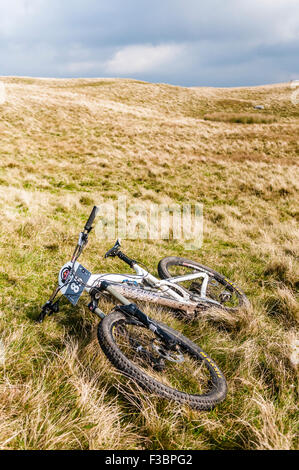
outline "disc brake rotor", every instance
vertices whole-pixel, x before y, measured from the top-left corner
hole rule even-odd
[[[164,359],[165,359],[171,362],[180,363],[184,362],[184,355],[179,351],[169,351],[158,342],[155,340],[153,340],[151,346],[154,351]]]

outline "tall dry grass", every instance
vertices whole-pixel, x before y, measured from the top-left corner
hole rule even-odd
[[[7,102],[0,107],[1,168],[0,179],[1,242],[0,291],[0,448],[8,449],[297,449],[298,351],[298,108],[290,101],[290,90],[287,85],[237,89],[183,88],[125,80],[46,80],[2,78],[7,88]],[[68,260],[80,229],[93,204],[117,198],[119,194],[126,194],[128,199],[159,203],[203,202],[204,206],[204,243],[201,251],[189,252],[176,240],[125,241],[125,250],[134,257],[141,259],[155,272],[158,259],[168,255],[188,256],[226,274],[244,288],[253,307],[234,316],[213,309],[187,322],[164,311],[148,307],[148,313],[182,331],[204,348],[219,364],[227,379],[229,390],[227,400],[213,411],[199,413],[147,395],[114,371],[97,344],[95,320],[85,308],[86,299],[75,309],[65,303],[60,313],[39,326],[35,323],[40,307],[49,296],[60,266]],[[94,234],[81,262],[92,270],[101,272],[125,269],[119,261],[105,262],[102,257],[112,241],[98,241]],[[265,115],[273,116],[275,122],[244,124],[204,120],[206,114],[226,116],[252,114],[254,105],[263,103]],[[112,305],[106,302],[102,307],[108,312]]]

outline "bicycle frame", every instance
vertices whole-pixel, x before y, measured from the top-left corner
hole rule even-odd
[[[199,272],[183,276],[176,277],[163,280],[158,279],[136,263],[132,266],[136,273],[136,276],[129,274],[118,274],[92,275],[90,279],[91,283],[92,283],[104,280],[120,283],[124,283],[130,281],[136,282],[140,285],[144,285],[144,281],[152,287],[160,290],[164,293],[176,300],[190,300],[190,294],[183,288],[176,283],[197,279],[202,277],[204,280],[201,287],[201,299],[206,299],[206,290],[208,282],[208,274]],[[174,284],[176,285],[176,290],[172,289]]]
[[[142,287],[143,291],[148,293],[149,298],[154,292],[157,297],[157,304],[161,299],[161,304],[163,304],[161,296],[163,297],[165,305],[176,307],[185,307],[185,310],[194,310],[197,306],[199,301],[203,301],[211,303],[215,305],[219,305],[219,303],[206,297],[206,291],[209,278],[207,273],[203,272],[197,272],[182,276],[174,277],[163,280],[157,278],[135,262],[132,266],[136,274],[121,274],[115,273],[95,274],[91,274],[87,285],[83,289],[89,294],[94,287],[100,287],[103,282],[108,282],[116,288],[120,293],[130,294],[130,287]],[[178,283],[198,279],[200,278],[204,279],[201,286],[201,292],[196,301],[192,300],[190,293]],[[65,294],[68,284],[64,285],[64,273],[72,268],[73,272],[77,270],[80,265],[77,261],[66,263],[61,269],[59,275],[59,286],[61,294]],[[174,302],[165,302],[166,297]],[[145,293],[144,300],[152,301],[148,298],[147,300]],[[134,288],[133,288],[131,293],[134,294]],[[138,295],[135,296],[138,300]]]
[[[65,295],[72,304],[76,305],[83,291],[91,294],[94,288],[101,288],[104,282],[106,287],[111,287],[110,292],[113,296],[122,302],[127,301],[125,297],[137,300],[152,302],[172,308],[188,312],[195,312],[201,302],[208,303],[217,306],[221,306],[218,302],[207,297],[206,294],[209,277],[207,273],[203,271],[191,273],[184,276],[179,276],[161,280],[152,275],[145,269],[139,265],[136,261],[132,260],[119,250],[120,246],[119,239],[111,250],[106,253],[105,258],[111,256],[117,256],[129,265],[135,271],[135,275],[127,274],[108,273],[104,274],[92,274],[77,261],[88,241],[88,235],[92,229],[92,225],[96,216],[98,209],[95,205],[83,230],[80,234],[78,242],[71,260],[62,267],[59,273],[58,280],[58,286],[54,291],[50,299],[43,307],[39,320],[42,322],[46,314],[50,312],[55,313],[59,310],[59,300],[53,303],[58,293]],[[200,294],[192,294],[186,289],[178,284],[185,281],[193,280],[203,278]],[[103,317],[104,313],[102,311],[98,316]],[[109,288],[105,289],[109,292]]]

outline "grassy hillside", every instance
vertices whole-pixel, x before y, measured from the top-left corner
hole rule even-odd
[[[286,85],[231,89],[184,88],[125,80],[49,80],[2,78],[6,86],[7,100],[0,108],[0,205],[1,215],[0,316],[1,360],[0,371],[0,449],[288,449],[297,447],[296,433],[298,389],[294,350],[298,320],[298,192],[299,108],[291,103],[291,89]],[[190,257],[226,274],[242,287],[252,302],[252,309],[235,317],[203,314],[192,322],[185,323],[165,312],[151,309],[151,314],[171,324],[203,347],[217,362],[227,378],[229,389],[227,400],[211,412],[195,412],[147,395],[137,399],[135,386],[127,384],[111,367],[98,346],[96,338],[96,321],[85,307],[87,297],[74,309],[66,304],[60,313],[38,327],[34,321],[55,283],[58,270],[70,257],[79,232],[94,203],[116,198],[123,193],[130,199],[163,203],[203,202],[204,206],[204,244],[200,251],[185,252],[183,244],[173,241],[124,241],[126,253],[141,259],[155,272],[159,259],[172,254]],[[81,262],[95,272],[126,269],[120,262],[103,260],[103,255],[112,241],[98,242],[94,234]],[[254,105],[265,105],[265,110],[255,111]],[[111,304],[102,306],[108,312]]]

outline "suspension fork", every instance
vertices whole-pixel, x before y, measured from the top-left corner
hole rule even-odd
[[[100,319],[102,319],[106,316],[104,312],[99,309],[98,304],[99,299],[102,291],[106,291],[119,301],[122,305],[127,306],[131,304],[128,300],[111,286],[107,281],[103,281],[100,286],[91,290],[90,294],[92,299],[89,305],[88,306],[89,310],[96,314]]]
[[[121,304],[118,308],[121,312],[128,316],[136,319],[146,327],[152,331],[164,341],[170,349],[176,350],[178,344],[176,339],[171,335],[167,333],[157,325],[155,321],[151,320],[145,313],[138,308],[136,304],[132,303],[121,294],[115,289],[107,281],[103,281],[99,287],[95,288],[96,292],[95,294],[91,293],[94,299],[89,305],[89,309],[102,319],[106,316],[98,307],[97,303],[100,296],[100,291],[106,291],[119,301]]]

